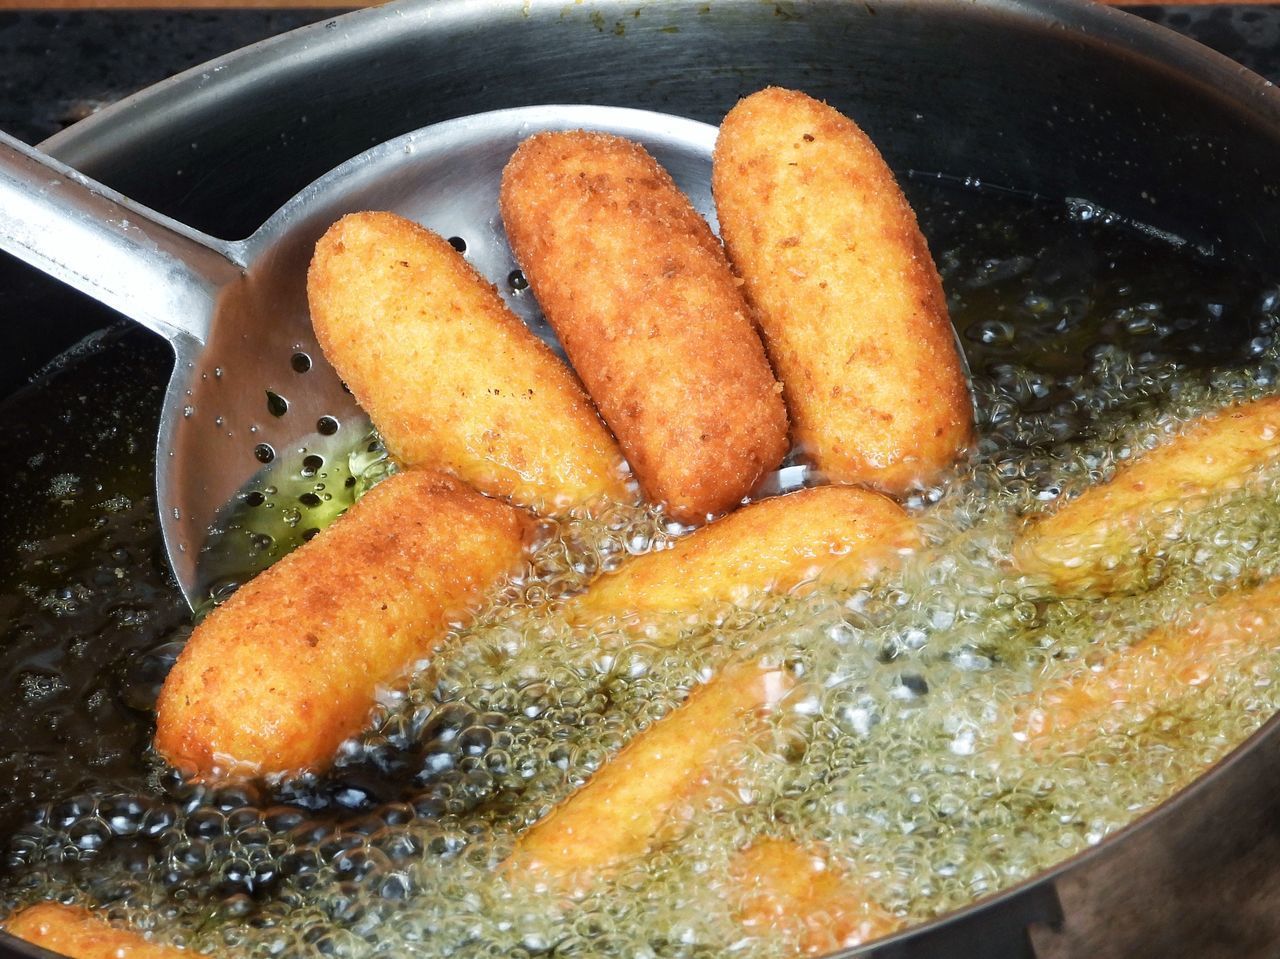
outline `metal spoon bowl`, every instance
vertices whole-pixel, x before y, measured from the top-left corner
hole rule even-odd
[[[318,349],[309,320],[304,284],[315,241],[342,215],[361,210],[392,210],[452,239],[538,335],[559,349],[532,296],[521,291],[498,212],[501,170],[521,140],[545,130],[594,129],[640,141],[665,166],[702,215],[716,227],[709,183],[715,128],[693,120],[627,108],[551,105],[497,111],[446,121],[389,140],[343,163],[296,194],[248,239],[231,242],[209,237],[133,202],[0,132],[0,247],[167,338],[176,354],[157,439],[157,496],[168,557],[180,588],[194,609],[225,582],[226,558],[216,556],[218,533],[246,495],[267,491],[284,503],[301,495],[319,499],[314,487],[343,485],[346,458],[368,435],[369,423]]]

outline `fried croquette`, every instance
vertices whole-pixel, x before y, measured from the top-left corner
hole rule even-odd
[[[784,592],[823,577],[849,583],[864,581],[894,552],[914,545],[914,526],[900,506],[883,495],[860,488],[831,486],[804,490],[756,502],[677,541],[671,549],[653,552],[626,561],[617,571],[602,577],[567,605],[564,613],[571,621],[586,624],[612,616],[628,618],[697,610],[715,602],[740,604],[763,592]]]
[[[725,248],[757,316],[774,369],[783,384],[795,442],[805,457],[832,482],[867,484],[894,494],[931,480],[973,440],[973,410],[940,279],[910,206],[874,145],[853,122],[826,105],[797,92],[770,87],[740,101],[723,120],[715,149],[712,185]]]
[[[1032,523],[1014,544],[1015,563],[1022,571],[1048,577],[1058,590],[1071,593],[1127,591],[1149,585],[1140,560],[1159,549],[1163,539],[1175,533],[1185,513],[1202,505],[1208,497],[1242,487],[1252,471],[1280,455],[1280,397],[1271,397],[1230,407],[1192,422],[1171,440],[1120,468],[1110,481],[1091,488],[1050,515]]]
[[[32,944],[73,959],[191,959],[201,954],[150,941],[139,931],[117,927],[83,908],[52,902],[43,902],[24,908],[5,920],[2,928],[11,935]]]
[[[1255,652],[1280,645],[1280,577],[1252,589],[1238,591],[1202,608],[1189,623],[1161,627],[1093,668],[1086,667],[1037,694],[1034,704],[1020,710],[1015,720],[1015,736],[1036,748],[1077,751],[1101,732],[1107,731],[1118,706],[1130,705],[1124,712],[1125,720],[1141,722],[1192,690],[1210,688],[1219,670]]]
[[[631,502],[622,454],[572,373],[507,307],[491,284],[482,278],[444,238],[392,213],[367,212],[348,215],[333,225],[319,242],[308,274],[308,297],[315,334],[324,352],[382,435],[390,452],[404,464],[450,471],[482,491],[544,513],[599,498]]]
[[[585,132],[541,133],[523,142],[505,168],[501,189],[501,212],[510,244],[541,306],[588,391],[617,438],[646,496],[683,523],[699,523],[735,507],[765,472],[777,466],[788,449],[786,410],[750,315],[718,241],[664,169],[641,146],[617,137]]]
[[[730,667],[693,692],[684,704],[642,732],[593,775],[588,782],[520,836],[504,867],[507,875],[559,890],[577,890],[601,873],[646,853],[669,829],[731,775],[734,761],[761,728],[764,713],[770,711],[793,685],[793,679],[782,669],[770,669],[753,662]]]
[[[522,557],[528,518],[520,510],[481,495],[447,474],[408,470],[378,484],[333,525],[248,583],[198,625],[168,677],[158,700],[155,745],[160,754],[182,772],[206,779],[227,775],[289,773],[324,768],[342,741],[360,730],[368,720],[379,688],[398,681],[415,663],[430,655],[453,623],[465,621],[496,582],[515,569]]]
[[[764,839],[741,851],[731,863],[730,874],[736,885],[743,890],[743,899],[736,918],[752,936],[783,936],[797,943],[799,955],[824,955],[887,935],[902,927],[902,921],[870,900],[831,859],[822,845],[807,846],[781,839]]]

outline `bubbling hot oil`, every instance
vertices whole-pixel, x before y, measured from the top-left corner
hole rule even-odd
[[[1144,562],[1137,575],[1144,589],[1107,600],[1057,597],[1043,582],[1011,572],[1006,562],[1020,519],[1109,476],[1117,466],[1203,411],[1275,391],[1277,291],[1081,206],[1059,206],[917,182],[912,195],[935,250],[972,368],[981,442],[973,458],[938,485],[911,498],[926,535],[922,549],[868,587],[822,590],[620,627],[570,630],[556,605],[635,553],[664,548],[678,532],[652,511],[622,508],[548,524],[530,569],[472,626],[455,634],[404,690],[386,692],[370,731],[346,745],[332,772],[287,784],[210,787],[182,784],[150,756],[136,778],[115,776],[31,807],[8,841],[5,905],[54,896],[105,907],[110,915],[193,947],[242,956],[628,956],[793,955],[795,942],[746,934],[733,917],[743,893],[731,883],[733,854],[765,835],[822,843],[866,895],[907,922],[919,922],[1011,885],[1100,840],[1185,785],[1277,711],[1280,642],[1221,665],[1210,688],[1117,708],[1107,729],[1077,750],[1033,750],[1013,735],[1015,717],[1047,683],[1093,665],[1241,581],[1280,573],[1280,469],[1269,468],[1184,519],[1184,535]],[[650,855],[602,876],[573,903],[497,872],[516,837],[727,662],[762,656],[797,679],[761,741],[745,744],[730,786],[664,833]]]

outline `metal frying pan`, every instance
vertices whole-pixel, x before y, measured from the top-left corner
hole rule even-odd
[[[446,121],[390,140],[346,162],[301,190],[246,240],[228,242],[204,235],[137,204],[5,135],[0,138],[0,247],[108,305],[168,339],[176,357],[158,435],[156,483],[166,549],[178,583],[191,606],[201,603],[226,569],[204,549],[240,491],[311,483],[321,464],[330,464],[330,483],[370,425],[320,352],[309,321],[304,280],[315,243],[333,221],[352,211],[390,209],[451,238],[478,270],[500,286],[511,307],[551,343],[555,341],[533,299],[507,281],[517,271],[497,213],[501,170],[520,141],[538,131],[586,128],[610,132],[644,143],[714,225],[709,169],[716,130],[703,123],[646,111],[594,106],[543,106],[503,110]]]
[[[1101,205],[1256,263],[1280,263],[1280,197],[1274,173],[1280,152],[1280,93],[1223,57],[1112,9],[1076,0],[806,0],[766,4],[753,0],[589,0],[581,4],[510,0],[422,0],[367,10],[243,50],[78,124],[46,144],[53,152],[127,192],[222,235],[244,235],[310,180],[370,145],[441,119],[522,104],[599,100],[715,121],[741,94],[768,83],[798,87],[857,116],[896,169],[982,176],[987,182],[1058,196],[1087,196]],[[877,959],[973,956],[1050,959],[1273,955],[1280,932],[1280,725],[1273,721],[1226,762],[1139,823],[1056,869],[944,919],[859,951]],[[38,344],[41,331],[8,326],[0,332],[6,343]],[[88,332],[78,316],[63,316],[61,343]],[[5,942],[0,955],[34,955],[32,948]]]

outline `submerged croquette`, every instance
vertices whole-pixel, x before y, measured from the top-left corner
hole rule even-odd
[[[731,875],[744,896],[736,918],[752,936],[783,939],[795,943],[797,954],[811,956],[828,954],[887,935],[902,927],[902,921],[867,897],[849,875],[842,871],[820,844],[805,846],[785,839],[769,838],[758,841],[738,854],[730,864]]]
[[[1148,718],[1194,690],[1212,687],[1216,672],[1254,653],[1280,644],[1280,577],[1250,589],[1239,590],[1215,601],[1205,597],[1206,603],[1187,623],[1176,623],[1156,629],[1132,645],[1092,665],[1081,664],[1079,671],[1039,692],[1032,703],[1019,710],[1015,725],[1015,735],[1041,750],[1078,751],[1096,736],[1112,730],[1108,718],[1120,707],[1127,704],[1126,720]]]
[[[756,502],[677,541],[671,549],[652,552],[626,561],[619,569],[598,579],[586,592],[568,603],[566,616],[583,624],[611,617],[620,620],[664,613],[698,611],[713,603],[742,603],[764,592],[784,592],[820,578],[839,578],[851,584],[867,580],[880,563],[914,542],[914,526],[900,506],[881,494],[854,487],[824,487],[804,490]]]
[[[662,834],[730,776],[736,758],[758,732],[765,715],[783,698],[794,682],[787,672],[753,662],[731,666],[692,693],[684,704],[642,732],[594,774],[588,782],[520,836],[504,868],[510,878],[559,889],[578,889],[605,871],[648,852]]]
[[[197,959],[202,954],[149,940],[139,931],[117,927],[84,908],[53,902],[44,902],[23,908],[3,922],[3,929],[14,937],[72,959]]]
[[[1228,492],[1243,485],[1251,472],[1280,456],[1280,396],[1235,405],[1193,421],[1171,440],[1123,465],[1108,482],[1090,488],[1049,515],[1032,521],[1013,547],[1018,569],[1048,578],[1058,590],[1071,593],[1123,591],[1147,586],[1139,559],[1158,549],[1164,537],[1178,526],[1186,510],[1196,508],[1211,496]]]

